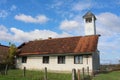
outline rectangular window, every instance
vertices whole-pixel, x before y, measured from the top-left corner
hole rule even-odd
[[[43,56],[43,63],[49,63],[49,56]]]
[[[89,55],[86,55],[86,62],[88,65],[88,61]]]
[[[58,64],[65,64],[65,56],[58,56]]]
[[[76,55],[78,56],[74,56],[74,63],[77,64],[83,64],[83,56],[81,55]]]
[[[92,18],[86,18],[86,23],[91,23],[92,22]]]
[[[22,59],[22,63],[26,63],[27,61],[27,56],[23,56]]]

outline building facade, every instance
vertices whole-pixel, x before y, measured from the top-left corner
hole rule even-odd
[[[85,23],[85,35],[86,36],[65,37],[67,38],[51,38],[43,40],[31,41],[30,41],[26,43],[21,44],[18,48],[17,64],[16,67],[22,69],[25,67],[28,69],[34,69],[41,70],[47,67],[48,70],[53,71],[62,71],[66,72],[70,71],[74,68],[76,69],[80,69],[84,68],[85,69],[89,68],[89,69],[91,72],[99,69],[100,63],[99,52],[97,48],[99,36],[101,35],[96,35],[95,22],[96,19],[93,13],[88,12],[83,16]],[[88,30],[90,29],[91,31]]]

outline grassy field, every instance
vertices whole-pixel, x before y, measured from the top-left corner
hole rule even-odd
[[[43,80],[44,78],[44,72],[40,71],[26,71],[26,75],[27,76],[23,77],[23,71],[21,70],[9,70],[8,73],[8,75],[0,75],[0,80]],[[71,80],[72,78],[71,79],[71,74],[67,73],[62,74],[64,73],[48,73],[48,80]]]
[[[115,72],[103,73],[105,74],[100,74],[93,78],[93,80],[120,80],[120,71],[113,71]]]
[[[23,71],[21,70],[9,70],[8,73],[8,75],[1,75],[0,73],[0,80],[44,80],[44,72],[42,71],[26,71],[26,75],[27,76],[23,77]],[[92,79],[93,80],[120,80],[120,71],[113,71],[115,72],[111,72],[102,74],[96,75],[97,76]],[[48,80],[72,80],[72,76],[71,73],[48,73]]]

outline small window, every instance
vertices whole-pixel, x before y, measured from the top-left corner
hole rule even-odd
[[[77,64],[83,64],[83,56],[79,55],[80,56],[74,56],[74,63]]]
[[[49,56],[43,56],[43,63],[49,63]]]
[[[65,64],[65,56],[58,56],[58,64]]]
[[[89,55],[86,55],[86,62],[88,65],[88,61]]]
[[[24,56],[22,58],[22,63],[26,63],[27,62],[27,58],[28,57]]]
[[[91,23],[92,22],[92,18],[86,18],[86,23]]]

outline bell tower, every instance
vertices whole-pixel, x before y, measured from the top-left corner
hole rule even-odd
[[[94,14],[90,12],[88,12],[82,17],[84,18],[85,30],[85,35],[96,35],[96,25],[95,24],[96,18]]]

